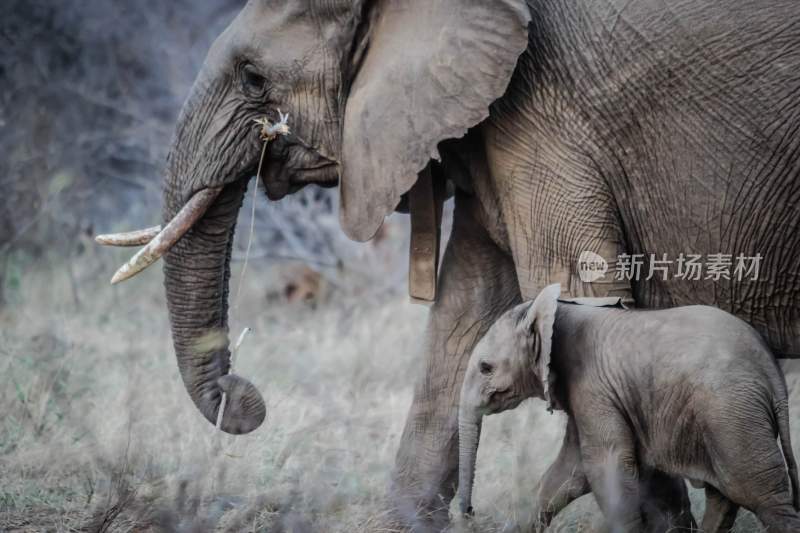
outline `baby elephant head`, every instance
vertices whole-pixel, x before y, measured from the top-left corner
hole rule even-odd
[[[552,404],[551,395],[550,356],[552,335],[560,289],[559,283],[547,287],[531,302],[521,304],[502,315],[491,327],[474,349],[468,364],[461,391],[459,415],[459,489],[461,497],[461,511],[465,514],[471,514],[471,496],[482,417],[516,407],[525,399],[534,396],[542,398]]]

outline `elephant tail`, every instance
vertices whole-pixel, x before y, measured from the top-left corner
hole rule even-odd
[[[791,443],[789,424],[789,417],[788,400],[785,396],[783,399],[775,402],[773,406],[778,428],[778,433],[790,480],[792,489],[793,501],[794,508],[800,512],[800,486],[798,483],[798,470]]]

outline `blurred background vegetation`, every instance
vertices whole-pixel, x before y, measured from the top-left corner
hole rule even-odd
[[[4,265],[3,295],[16,283],[13,273],[52,249],[61,257],[82,254],[87,237],[111,224],[151,225],[159,219],[161,173],[175,117],[212,40],[222,30],[244,2],[240,0],[191,1],[125,0],[6,0],[0,4],[0,143],[3,155],[0,164],[0,246]]]

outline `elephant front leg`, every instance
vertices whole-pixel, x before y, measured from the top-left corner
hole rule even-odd
[[[686,483],[681,477],[674,477],[660,471],[650,470],[641,481],[641,489],[643,497],[642,512],[649,532],[658,533],[673,531],[697,531],[697,524],[693,517]]]
[[[639,483],[640,471],[636,456],[635,442],[632,433],[622,418],[611,413],[611,409],[605,408],[590,420],[577,420],[581,430],[581,456],[585,472],[598,504],[608,523],[612,533],[640,533],[646,530],[641,509],[640,487]]]
[[[472,349],[497,317],[521,300],[513,262],[510,257],[497,247],[477,218],[477,208],[473,198],[460,195],[456,197],[453,229],[441,266],[438,299],[431,310],[425,338],[424,371],[417,384],[398,452],[393,479],[393,500],[400,520],[417,531],[440,530],[447,525],[449,504],[456,491],[458,460],[458,404],[463,375]]]
[[[702,528],[704,533],[726,533],[732,529],[738,512],[739,506],[730,500],[711,485],[705,485],[706,507],[702,522]]]
[[[531,529],[537,533],[541,533],[548,527],[555,516],[565,507],[578,498],[590,492],[590,486],[584,473],[580,457],[579,443],[574,420],[570,417],[562,446],[554,463],[548,468],[540,482],[537,494],[537,521]]]

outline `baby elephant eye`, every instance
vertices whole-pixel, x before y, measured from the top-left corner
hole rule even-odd
[[[492,373],[493,371],[493,365],[485,361],[481,361],[479,364],[479,369],[482,375],[488,375]]]

